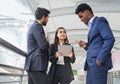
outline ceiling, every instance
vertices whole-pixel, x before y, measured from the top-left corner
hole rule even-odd
[[[94,12],[120,12],[120,0],[17,0],[21,2],[26,6],[29,7],[33,14],[35,10],[37,7],[43,7],[48,9],[51,10],[51,17],[54,17],[64,15],[74,14],[74,11],[77,6],[81,3],[88,3],[92,8]]]

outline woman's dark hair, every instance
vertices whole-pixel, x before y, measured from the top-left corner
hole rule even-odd
[[[85,3],[83,3],[79,5],[78,6],[75,11],[75,14],[78,14],[80,12],[85,12],[83,11],[88,10],[93,14],[92,8],[87,4]]]
[[[59,27],[56,31],[55,33],[54,44],[57,45],[59,44],[59,38],[57,36],[58,32],[60,29],[64,29],[65,31],[67,30],[63,27]],[[67,36],[67,32],[66,35],[66,40],[65,38],[64,43],[69,43]]]
[[[43,16],[47,17],[50,13],[50,11],[44,8],[42,8],[38,7],[35,12],[35,18],[38,20],[40,20],[42,17]]]

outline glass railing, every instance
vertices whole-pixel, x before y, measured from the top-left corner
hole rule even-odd
[[[25,71],[24,72],[24,67],[25,57],[26,53],[14,46],[4,40],[0,38],[0,84],[27,84],[27,75]]]

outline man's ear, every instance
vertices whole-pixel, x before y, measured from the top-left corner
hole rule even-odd
[[[43,15],[42,17],[44,20],[45,16],[45,15]]]
[[[42,20],[44,20],[45,16],[43,15],[41,19]]]
[[[85,11],[88,13],[90,13],[90,11],[88,10]]]

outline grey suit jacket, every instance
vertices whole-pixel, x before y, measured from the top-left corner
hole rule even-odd
[[[48,66],[48,52],[49,44],[46,40],[44,31],[42,26],[43,25],[39,24],[36,20],[31,26],[27,34],[27,54],[25,62],[25,70],[30,71],[46,71]]]

